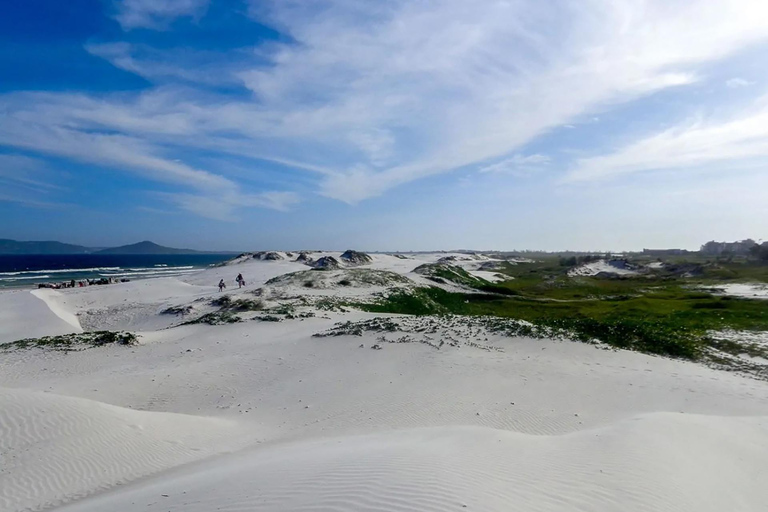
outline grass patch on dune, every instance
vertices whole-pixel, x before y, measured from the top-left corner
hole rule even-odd
[[[240,317],[233,313],[228,311],[219,311],[205,314],[193,320],[185,322],[181,325],[205,324],[210,325],[222,325],[236,323],[243,321]]]
[[[713,265],[705,266],[703,277],[709,280],[716,280],[722,282],[731,282],[736,281],[768,283],[768,267],[765,263],[749,262],[721,262]]]
[[[236,311],[258,311],[264,308],[264,304],[261,300],[245,298],[234,299],[228,295],[224,295],[211,300],[211,305],[219,307],[223,310]]]
[[[243,319],[236,313],[259,311],[264,310],[264,302],[258,299],[242,298],[235,299],[228,295],[223,295],[210,300],[210,305],[220,308],[218,311],[210,312],[188,321],[181,324],[182,325],[204,324],[211,325],[222,325],[235,323],[239,323]]]
[[[400,290],[383,295],[375,303],[354,305],[368,312],[420,315],[448,314],[497,317],[526,321],[537,327],[536,332],[551,335],[559,335],[586,342],[599,341],[614,347],[694,360],[702,358],[710,348],[735,352],[738,347],[715,342],[707,336],[708,331],[730,330],[768,330],[768,302],[764,301],[721,297],[685,288],[675,283],[622,282],[583,278],[562,283],[541,277],[522,284],[516,280],[502,285],[515,287],[518,295],[510,296],[487,293],[453,293],[434,287]]]
[[[125,346],[134,345],[138,343],[137,335],[129,332],[115,331],[94,331],[96,332],[77,333],[37,338],[29,338],[7,343],[0,344],[0,350],[7,350],[33,348],[44,348],[67,351],[70,350],[81,350],[86,348],[103,346],[108,345],[118,345]]]
[[[297,286],[308,288],[328,289],[339,286],[348,287],[361,287],[380,286],[384,287],[411,284],[407,278],[396,273],[388,271],[363,268],[348,268],[346,269],[320,269],[324,272],[318,273],[317,269],[301,271],[284,274],[268,280],[265,284],[269,286]]]

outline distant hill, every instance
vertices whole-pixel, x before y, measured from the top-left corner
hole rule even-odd
[[[209,252],[204,252],[187,249],[180,249],[161,246],[149,241],[145,241],[134,244],[104,249],[87,247],[53,241],[29,241],[25,242],[7,239],[0,239],[0,255],[60,255],[83,254],[110,255],[164,255],[187,254],[214,254]]]
[[[134,244],[128,245],[96,251],[94,254],[111,255],[160,255],[183,254],[202,254],[201,252],[188,249],[179,249],[161,246],[149,241],[144,241]]]
[[[93,251],[86,247],[53,241],[29,241],[25,242],[7,239],[0,239],[0,254],[13,255],[31,255],[35,254],[48,255],[81,254],[86,254]]]

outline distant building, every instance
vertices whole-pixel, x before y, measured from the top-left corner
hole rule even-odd
[[[751,239],[747,239],[742,241],[732,242],[722,242],[710,241],[701,246],[700,253],[704,255],[716,256],[727,255],[741,255],[745,256],[750,254],[750,251],[753,247],[758,246],[758,243]]]

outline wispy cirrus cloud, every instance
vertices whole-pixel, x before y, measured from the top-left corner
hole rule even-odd
[[[551,161],[551,157],[540,154],[536,154],[526,155],[516,154],[511,157],[496,163],[479,168],[479,172],[484,173],[497,173],[510,174],[520,176],[528,175],[543,170]]]
[[[229,50],[224,60],[220,53],[207,50],[193,50],[189,48],[180,48],[159,50],[144,44],[134,44],[124,41],[96,43],[92,42],[85,45],[85,49],[92,55],[105,59],[116,67],[140,76],[150,81],[159,83],[176,82],[206,86],[231,85],[241,83],[236,75],[246,65],[256,60],[251,53],[244,49]]]
[[[129,114],[120,108],[110,108],[111,103],[102,103],[87,97],[21,93],[0,98],[0,109],[6,113],[0,127],[0,144],[114,169],[120,169],[135,173],[151,181],[173,185],[180,190],[176,193],[164,193],[164,197],[178,207],[204,217],[232,220],[240,208],[260,207],[284,211],[301,201],[297,193],[279,191],[247,192],[237,182],[220,174],[192,166],[177,158],[179,147],[165,147],[158,138],[147,140],[146,131],[152,131],[159,136],[163,134],[189,134],[194,132],[185,122],[173,123],[168,119],[154,120]],[[40,164],[40,160],[23,157],[5,156],[5,162],[15,164],[17,174]],[[18,106],[28,102],[37,106],[33,111]],[[122,132],[145,132],[142,136]],[[116,126],[122,127],[121,132],[115,133]]]
[[[749,81],[745,79],[737,77],[735,77],[726,81],[726,86],[730,88],[737,88],[748,87],[755,84],[755,82]]]
[[[599,181],[648,171],[694,169],[710,172],[715,165],[731,171],[745,167],[765,167],[768,163],[768,96],[764,96],[748,108],[726,119],[708,118],[702,117],[644,137],[610,153],[578,160],[566,177],[566,181]]]
[[[116,11],[115,18],[124,30],[129,30],[138,28],[165,29],[170,22],[179,17],[188,17],[197,18],[204,14],[211,0],[118,0],[115,4]]]
[[[61,188],[56,185],[46,181],[44,175],[47,168],[45,162],[39,159],[17,154],[0,154],[0,182],[13,183],[20,185],[37,189],[56,189]]]
[[[245,194],[237,192],[225,192],[223,193],[202,195],[185,193],[158,193],[157,195],[185,210],[207,218],[224,221],[238,220],[234,212],[235,207],[264,208],[281,211],[287,211],[301,201],[299,196],[291,192],[266,192],[254,194]]]
[[[360,200],[411,180],[494,158],[502,158],[533,139],[592,110],[699,80],[696,66],[713,62],[756,42],[766,40],[767,21],[753,16],[767,11],[759,2],[710,1],[707,9],[684,3],[650,2],[612,2],[595,0],[586,2],[487,2],[469,5],[465,2],[418,3],[404,2],[375,3],[321,2],[321,6],[299,2],[254,3],[256,16],[266,17],[300,43],[281,46],[273,54],[273,67],[243,73],[243,80],[262,102],[283,112],[285,130],[293,119],[299,121],[303,130],[312,130],[318,118],[336,134],[372,130],[394,141],[388,160],[366,153],[365,147],[336,175],[327,177],[320,186],[324,194],[342,200]],[[313,84],[310,96],[304,84]],[[347,150],[354,153],[354,142]]]
[[[710,0],[704,8],[696,3],[655,0],[607,0],[483,1],[446,0],[441,2],[320,0],[251,1],[252,19],[278,29],[285,37],[244,50],[219,54],[187,52],[182,46],[163,50],[125,42],[89,44],[87,50],[123,69],[150,79],[155,85],[141,92],[104,94],[36,93],[1,95],[0,144],[132,171],[152,180],[180,186],[178,193],[165,198],[193,212],[207,211],[217,218],[228,218],[236,209],[250,207],[287,208],[295,200],[290,191],[249,191],[223,169],[204,169],[185,163],[187,152],[201,150],[224,157],[235,156],[250,159],[255,167],[267,162],[307,172],[321,195],[353,204],[419,179],[470,165],[483,165],[487,172],[520,169],[545,162],[521,162],[523,146],[559,127],[578,126],[580,120],[662,91],[706,80],[706,68],[751,46],[768,43],[768,5],[758,0]],[[125,28],[163,28],[178,16],[201,16],[209,2],[197,0],[161,1],[127,0],[120,4],[118,19]],[[625,168],[646,166],[650,157],[639,150],[625,156]],[[215,90],[220,83],[237,84],[250,94],[231,95]],[[583,161],[572,176],[597,174],[595,162]],[[194,202],[206,190],[205,197],[226,199]]]
[[[64,206],[56,200],[51,198],[51,194],[56,193],[57,197],[65,188],[50,182],[51,171],[44,161],[24,155],[16,154],[0,154],[0,201],[17,203],[22,205],[40,208],[54,208]]]

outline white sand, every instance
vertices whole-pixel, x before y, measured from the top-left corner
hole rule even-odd
[[[759,299],[768,299],[768,285],[761,283],[733,283],[735,284],[718,285],[711,287],[715,290],[725,295],[744,298]]]
[[[620,276],[638,275],[637,271],[621,267],[609,261],[603,260],[599,260],[593,262],[585,263],[568,271],[568,275],[572,277],[583,276],[588,277],[595,276],[601,273],[612,274]]]
[[[510,278],[496,272],[489,271],[473,270],[467,271],[472,275],[493,283],[501,282],[510,279]]]
[[[56,335],[82,331],[79,325],[73,325],[70,316],[66,315],[69,321],[63,319],[52,310],[44,299],[36,296],[28,290],[15,290],[11,291],[0,291],[0,343],[10,342],[27,337],[39,337],[47,335]]]
[[[0,352],[0,511],[40,510],[83,496],[60,511],[242,511],[246,510],[423,511],[465,510],[598,511],[631,510],[690,511],[761,511],[768,502],[765,467],[768,456],[768,383],[684,362],[569,342],[490,336],[473,328],[452,335],[468,342],[437,349],[424,343],[384,343],[382,350],[370,350],[380,334],[317,338],[311,335],[334,326],[334,322],[372,318],[374,314],[318,311],[318,317],[277,322],[250,322],[220,326],[196,325],[159,329],[168,320],[157,312],[168,305],[201,304],[218,294],[215,284],[224,276],[230,282],[242,271],[249,286],[232,294],[245,296],[271,277],[308,268],[288,261],[250,261],[189,276],[64,291],[43,301],[26,292],[0,293],[0,305],[31,299],[50,315],[45,322],[28,323],[17,307],[3,317],[15,324],[2,331],[6,337],[50,334],[75,328],[50,311],[74,315],[96,310],[87,320],[130,325],[141,334],[139,347],[110,346],[69,353],[34,349]],[[446,254],[403,259],[377,254],[371,267],[410,276],[412,268]],[[368,288],[321,290],[354,296],[372,291]]]
[[[768,489],[761,480],[768,448],[764,445],[755,449],[750,440],[768,436],[768,421],[751,418],[718,418],[665,413],[636,418],[609,427],[560,436],[534,436],[478,427],[449,427],[409,430],[357,437],[303,442],[268,448],[218,460],[163,477],[147,485],[135,486],[61,510],[74,512],[127,511],[177,509],[192,512],[217,510],[312,511],[320,510],[352,511],[371,510],[424,511],[476,510],[485,511],[531,510],[540,511],[615,511],[619,510],[690,511],[757,510],[768,501]],[[719,481],[717,486],[711,486],[714,474]]]
[[[212,446],[236,448],[245,444],[249,434],[237,423],[225,420],[166,413],[152,413],[128,410],[99,402],[38,392],[0,388],[0,451],[3,463],[0,467],[0,510],[36,509],[42,504],[50,505],[80,497],[136,478],[152,472],[208,456],[220,450],[211,450]]]
[[[29,292],[34,296],[43,301],[52,313],[72,327],[77,332],[82,332],[82,328],[76,315],[61,305],[64,301],[62,294],[56,290],[46,289],[38,289]]]

